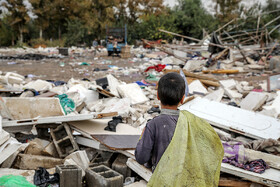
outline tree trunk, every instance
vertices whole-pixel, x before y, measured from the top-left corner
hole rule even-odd
[[[12,34],[12,46],[16,45],[15,44],[14,39],[14,34]]]
[[[58,29],[59,40],[61,40],[61,32],[60,25]]]
[[[40,27],[40,34],[39,32],[40,39],[42,39],[43,33],[42,27]]]
[[[21,28],[22,27],[19,27],[20,37],[19,36],[20,42],[21,45],[23,42],[23,32]]]

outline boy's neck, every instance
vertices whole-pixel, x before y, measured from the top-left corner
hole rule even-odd
[[[173,110],[177,110],[178,105],[177,107],[177,105],[170,105],[172,106],[168,105],[165,105],[161,104],[161,109],[166,109]]]

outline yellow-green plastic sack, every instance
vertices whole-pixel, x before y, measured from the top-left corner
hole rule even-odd
[[[221,142],[217,134],[208,122],[186,111],[181,111],[179,117],[173,137],[169,145],[160,160],[151,178],[148,183],[148,186],[159,187],[191,187],[195,186],[200,187],[207,187],[218,186],[219,181],[221,164],[224,154],[224,150]]]

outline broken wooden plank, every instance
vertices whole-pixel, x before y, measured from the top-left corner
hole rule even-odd
[[[5,121],[1,122],[3,123],[3,129],[4,129],[9,132],[19,132],[20,130],[29,131],[32,127],[33,125],[44,124],[60,124],[63,122],[77,121],[81,121],[93,119],[100,118],[108,116],[116,116],[114,115],[118,113],[92,113],[88,114],[82,114],[63,116],[47,117],[41,118],[25,119],[21,120]]]
[[[147,168],[142,165],[141,165],[135,160],[131,158],[129,158],[126,163],[128,167],[138,174],[140,176],[145,180],[148,182],[150,179],[152,175],[152,171],[151,170]]]
[[[140,136],[141,135],[108,135],[104,134],[106,135],[92,135],[93,138],[100,142],[104,145],[110,149],[115,150],[128,150],[135,149],[139,140]]]
[[[208,99],[202,98],[197,98],[193,100],[180,107],[180,110],[186,110],[198,116],[199,117],[204,119],[214,126],[224,129],[232,131],[255,139],[266,139],[270,138],[277,139],[280,137],[280,123],[277,119],[267,116],[235,107],[231,106],[221,103],[213,101],[209,101]]]
[[[90,138],[92,139],[81,136],[75,136],[75,139],[77,143],[78,144],[88,147],[90,147],[98,150],[107,151],[112,151],[109,149],[103,145],[98,141],[92,138]]]
[[[224,70],[220,69],[218,70],[204,70],[201,72],[205,73],[220,74],[234,74],[239,73],[239,70]]]
[[[267,169],[264,173],[260,174],[249,171],[230,165],[231,164],[222,163],[221,167],[221,171],[225,173],[226,173],[240,177],[244,179],[269,186],[280,186],[280,171],[275,169]]]
[[[77,122],[69,122],[67,123],[74,127],[74,129],[86,136],[86,137],[93,138],[97,141],[98,141],[108,148],[112,150],[122,150],[135,149],[136,146],[141,134],[141,130],[135,128],[130,125],[122,123],[119,123],[116,127],[116,132],[115,132],[104,130],[110,120],[111,119],[96,119],[92,120],[89,120]]]

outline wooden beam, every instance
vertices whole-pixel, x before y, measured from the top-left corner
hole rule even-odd
[[[135,160],[131,158],[129,158],[126,163],[128,167],[140,176],[145,180],[148,182],[150,179],[152,175],[152,171],[148,169],[142,165],[141,165]]]
[[[203,41],[192,37],[186,36],[171,32],[163,30],[164,29],[159,29],[159,31],[169,34],[183,38],[191,40],[198,42],[202,42]],[[225,46],[217,44],[211,43],[209,43],[209,45],[213,46],[222,47],[220,48],[225,48]]]
[[[218,81],[217,79],[209,77],[209,76],[202,75],[189,72],[185,70],[183,70],[184,73],[186,77],[188,77],[195,78],[200,80],[200,79],[204,80],[217,81]],[[163,72],[166,73],[175,72],[179,73],[181,71],[179,70],[170,70],[164,69]]]
[[[219,186],[224,187],[250,187],[252,183],[252,182],[245,181],[229,178],[221,177],[219,182]]]

